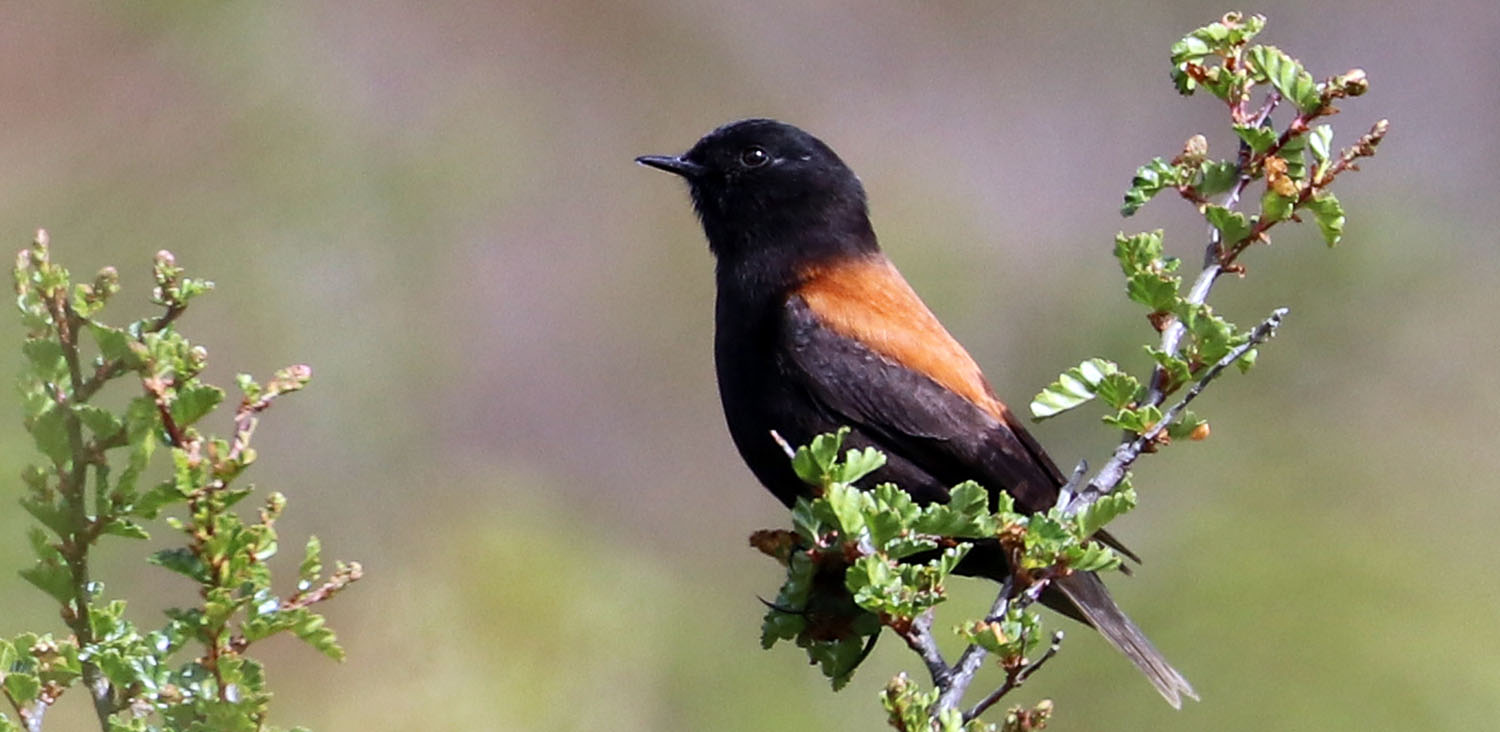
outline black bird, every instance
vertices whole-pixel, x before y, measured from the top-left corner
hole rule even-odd
[[[808,491],[771,435],[773,429],[794,445],[848,425],[850,447],[874,446],[887,454],[888,463],[864,482],[894,482],[923,503],[948,501],[948,487],[971,478],[990,489],[1008,491],[1021,511],[1034,512],[1053,506],[1065,479],[1051,459],[993,392],[974,360],[939,322],[878,247],[861,182],[828,145],[794,126],[768,119],[749,119],[719,127],[680,156],[642,156],[636,162],[685,177],[717,265],[715,361],[721,398],[732,439],[754,475],[788,507]],[[1042,602],[1093,627],[1126,655],[1175,708],[1195,691],[1113,601],[1096,573],[1076,573],[1055,580]],[[1009,573],[1001,550],[973,551],[959,571],[1002,580]],[[1119,544],[1101,531],[1099,540]]]

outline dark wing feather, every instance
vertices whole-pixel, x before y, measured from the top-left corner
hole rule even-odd
[[[783,327],[791,367],[786,370],[835,423],[862,427],[877,445],[914,463],[942,488],[970,478],[1011,494],[1023,510],[1036,511],[1052,507],[1066,478],[1017,418],[996,398],[974,360],[946,330],[887,259],[878,255],[837,261],[807,270],[803,284],[786,304]],[[1098,539],[1134,560],[1140,560],[1107,532],[1099,532]],[[913,485],[909,490],[926,491],[932,488]]]
[[[931,479],[948,486],[969,479],[977,480],[991,490],[1007,490],[1026,511],[1044,510],[1056,501],[1057,484],[1011,429],[989,412],[934,380],[825,325],[802,298],[793,296],[786,306],[784,322],[787,361],[784,376],[798,385],[829,418],[860,430],[878,447],[899,456],[926,472]]]

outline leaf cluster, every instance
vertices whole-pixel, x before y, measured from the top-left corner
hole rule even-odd
[[[961,711],[955,707],[939,708],[940,689],[935,688],[925,691],[902,672],[892,679],[881,693],[881,701],[886,710],[890,726],[903,732],[999,732],[999,726],[976,719],[966,722]]]
[[[280,539],[275,525],[287,502],[273,491],[249,519],[236,509],[254,488],[237,480],[257,457],[250,443],[258,417],[277,396],[303,388],[311,374],[304,365],[283,369],[264,387],[245,374],[237,379],[243,394],[226,437],[215,436],[199,426],[224,403],[225,391],[200,379],[208,356],[174,327],[191,300],[211,290],[212,282],[188,277],[169,252],[158,252],[152,270],[157,315],[116,328],[99,317],[119,288],[116,270],[107,267],[89,284],[73,284],[66,269],[52,261],[46,232],[40,232],[32,246],[19,254],[14,271],[18,306],[27,332],[22,351],[27,358],[19,382],[27,427],[42,460],[24,470],[21,506],[38,522],[29,533],[35,561],[21,576],[57,602],[72,634],[63,640],[27,633],[0,642],[0,689],[26,729],[38,729],[45,710],[73,687],[91,696],[103,730],[264,730],[270,694],[261,664],[246,654],[251,645],[274,634],[291,633],[335,660],[344,656],[333,634],[311,606],[333,595],[362,574],[359,565],[339,563],[325,577],[318,539],[306,542],[295,591],[285,597],[274,592],[269,561],[278,553]],[[150,555],[147,560],[196,584],[201,605],[169,609],[161,627],[147,631],[127,617],[125,600],[106,598],[103,584],[90,578],[88,560],[105,536],[147,540],[149,523],[160,518],[180,543]],[[122,409],[108,409],[91,400],[114,382],[136,385]],[[171,465],[164,479],[143,486],[154,457],[165,451]],[[0,730],[16,729],[14,722],[0,712]]]
[[[1208,154],[1206,139],[1199,134],[1190,139],[1183,152],[1170,162],[1158,157],[1140,168],[1125,195],[1122,214],[1129,217],[1163,190],[1174,189],[1196,205],[1217,234],[1221,264],[1228,266],[1248,245],[1267,240],[1266,233],[1276,222],[1298,218],[1298,211],[1311,212],[1327,245],[1336,245],[1343,236],[1345,213],[1328,187],[1339,173],[1354,166],[1356,159],[1372,155],[1388,127],[1382,119],[1353,146],[1340,152],[1332,146],[1333,127],[1313,122],[1337,113],[1336,100],[1363,95],[1369,88],[1365,73],[1357,68],[1318,83],[1299,61],[1274,46],[1249,44],[1265,25],[1265,17],[1228,13],[1219,21],[1195,30],[1172,47],[1172,79],[1181,93],[1189,95],[1202,88],[1228,105],[1232,127],[1243,145],[1235,158],[1214,161]],[[1232,210],[1239,191],[1254,181],[1265,181],[1259,212],[1247,215]],[[1270,114],[1282,100],[1292,103],[1295,116],[1279,130],[1271,124]],[[1209,198],[1232,191],[1230,205],[1214,205]],[[1266,98],[1258,108],[1250,107],[1259,86],[1266,88]]]
[[[1004,546],[1023,587],[1060,572],[1108,570],[1120,565],[1113,551],[1087,537],[1133,505],[1134,493],[1125,490],[1071,518],[1056,509],[1034,515],[1019,514],[1007,493],[991,494],[972,480],[953,487],[947,504],[918,505],[908,493],[887,482],[866,490],[855,484],[883,466],[886,456],[873,448],[841,450],[849,431],[846,427],[835,434],[822,435],[795,451],[792,464],[799,476],[822,495],[799,499],[792,512],[792,531],[758,532],[751,543],[787,566],[787,576],[775,600],[769,603],[762,629],[762,644],[769,649],[779,640],[793,640],[839,689],[846,683],[883,626],[905,636],[922,615],[947,599],[946,582],[978,541]],[[1022,656],[1035,646],[1040,625],[1035,613],[1018,604],[1000,618],[959,625],[955,633],[1009,659]]]
[[[1124,197],[1121,213],[1129,217],[1162,191],[1173,190],[1196,207],[1212,231],[1205,272],[1185,290],[1180,259],[1166,255],[1162,231],[1117,235],[1113,253],[1124,275],[1127,298],[1146,309],[1147,320],[1163,335],[1161,344],[1145,347],[1155,367],[1147,381],[1123,372],[1114,362],[1094,357],[1065,372],[1036,396],[1030,406],[1035,419],[1047,419],[1098,398],[1110,409],[1102,421],[1135,437],[1151,431],[1164,420],[1164,398],[1201,379],[1215,364],[1248,344],[1252,335],[1218,314],[1205,301],[1208,287],[1220,272],[1245,272],[1237,257],[1253,243],[1269,241],[1268,231],[1280,221],[1300,221],[1300,212],[1311,213],[1329,247],[1342,240],[1346,213],[1328,187],[1341,172],[1356,168],[1356,160],[1373,154],[1387,127],[1383,120],[1343,152],[1333,148],[1333,127],[1315,121],[1337,113],[1336,100],[1362,95],[1369,86],[1363,72],[1356,69],[1317,83],[1298,61],[1274,46],[1251,44],[1265,26],[1265,17],[1228,13],[1220,20],[1192,31],[1171,47],[1172,78],[1179,92],[1189,95],[1203,89],[1224,102],[1240,144],[1236,155],[1218,160],[1211,156],[1205,135],[1193,135],[1173,159],[1156,158],[1138,168]],[[1172,440],[1207,437],[1207,422],[1184,410],[1146,448],[1153,449]],[[1256,182],[1265,184],[1256,212],[1235,211],[1243,191]],[[1290,101],[1293,117],[1278,129],[1271,115],[1282,101]],[[1252,367],[1258,352],[1250,347],[1234,361],[1242,372]],[[1258,107],[1250,104],[1262,89],[1265,95]]]

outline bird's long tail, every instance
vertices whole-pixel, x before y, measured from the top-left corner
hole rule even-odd
[[[1174,708],[1180,708],[1182,695],[1197,700],[1198,696],[1190,684],[1164,657],[1114,602],[1103,583],[1095,573],[1074,573],[1054,580],[1053,585],[1065,595],[1090,624],[1144,673],[1159,692]]]

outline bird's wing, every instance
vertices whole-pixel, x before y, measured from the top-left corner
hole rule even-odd
[[[899,454],[947,485],[972,477],[990,488],[1007,490],[1026,511],[1044,510],[1054,504],[1062,478],[1057,468],[993,393],[973,359],[944,328],[885,257],[871,256],[825,264],[807,272],[803,284],[786,303],[783,320],[784,344],[790,366],[787,375],[829,414],[869,433],[881,447]]]
[[[864,429],[881,448],[901,456],[945,487],[973,478],[990,488],[1006,490],[1026,512],[1045,510],[1053,505],[1066,478],[1022,423],[994,394],[975,361],[947,331],[888,260],[878,255],[827,263],[804,273],[804,282],[786,303],[782,333],[790,367],[787,373],[835,422]],[[1103,529],[1094,536],[1138,563],[1141,559]]]

